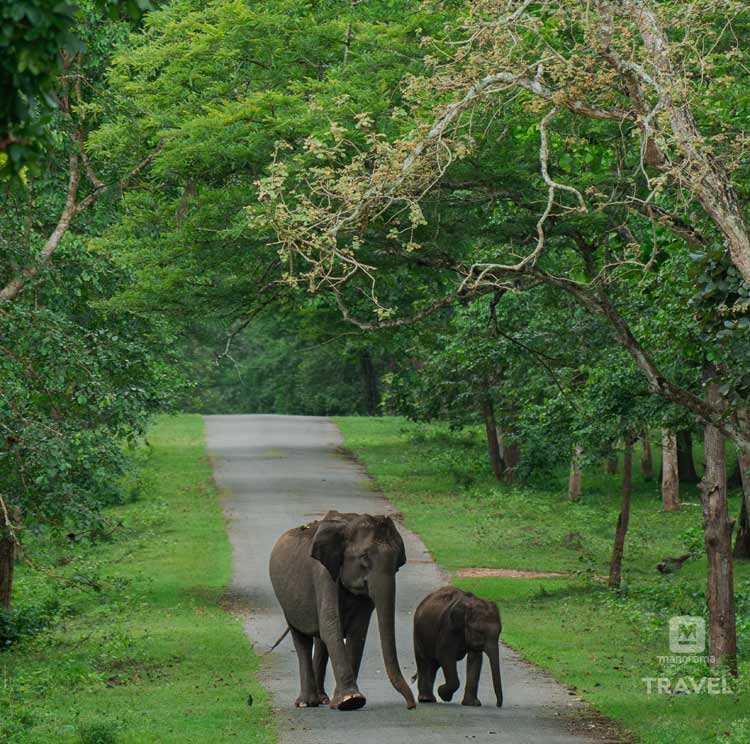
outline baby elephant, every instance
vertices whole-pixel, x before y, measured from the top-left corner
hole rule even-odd
[[[467,678],[462,705],[481,706],[477,694],[482,662],[482,652],[487,654],[491,668],[497,707],[502,707],[503,697],[499,664],[499,636],[502,628],[499,612],[495,604],[452,586],[446,586],[431,593],[419,605],[414,616],[414,645],[417,667],[419,702],[428,703],[436,701],[433,690],[437,669],[442,667],[446,682],[438,687],[438,693],[444,702],[450,701],[460,685],[457,670],[457,662],[467,656]]]

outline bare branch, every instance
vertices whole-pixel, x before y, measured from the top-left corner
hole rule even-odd
[[[373,322],[362,321],[352,316],[338,290],[334,290],[334,297],[344,319],[362,330],[370,330],[399,327],[416,323],[428,317],[439,310],[460,301],[480,296],[495,291],[496,287],[489,286],[466,291],[459,291],[435,301],[422,310],[408,317],[394,318],[388,318]]]
[[[20,293],[28,282],[37,276],[41,270],[49,261],[68,229],[74,217],[94,203],[100,195],[114,184],[104,185],[96,189],[79,202],[76,201],[80,175],[80,166],[78,149],[74,147],[71,152],[69,159],[69,177],[65,203],[57,223],[38,255],[34,265],[21,271],[20,275],[10,281],[0,291],[0,307],[13,301]],[[145,168],[158,155],[161,146],[135,166],[128,174],[117,183],[122,187],[132,178]]]

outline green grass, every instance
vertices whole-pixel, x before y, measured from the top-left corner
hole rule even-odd
[[[701,512],[695,487],[681,490],[686,505],[679,513],[661,513],[658,483],[635,473],[631,523],[625,549],[623,590],[609,591],[598,578],[606,574],[619,506],[619,479],[596,467],[584,473],[582,502],[574,505],[566,500],[566,478],[562,470],[538,483],[508,486],[496,483],[489,472],[482,433],[476,428],[453,433],[438,425],[418,425],[396,418],[371,419],[350,417],[336,419],[344,435],[345,445],[357,456],[404,517],[407,525],[420,534],[438,562],[445,568],[485,567],[563,571],[569,576],[543,579],[454,578],[455,584],[498,602],[504,621],[503,639],[529,660],[545,668],[645,744],[708,744],[748,744],[750,740],[750,697],[748,691],[750,644],[750,566],[744,563],[735,566],[740,650],[740,681],[731,681],[734,695],[647,695],[644,678],[713,675],[702,663],[677,667],[657,658],[669,656],[667,618],[681,614],[704,614],[705,560],[702,554]],[[661,558],[689,551],[695,554],[676,575],[662,576],[654,568]],[[736,493],[730,501],[734,514],[740,507]],[[658,451],[654,448],[656,473],[659,468]]]
[[[108,516],[124,525],[110,541],[72,553],[63,546],[37,546],[48,560],[56,557],[66,575],[95,571],[108,586],[98,593],[63,588],[25,567],[20,567],[13,600],[19,608],[43,604],[54,609],[54,627],[0,654],[0,741],[16,744],[173,744],[238,742],[264,744],[274,740],[270,709],[265,693],[256,681],[257,660],[243,632],[240,620],[218,606],[230,576],[230,550],[209,463],[203,447],[203,426],[200,416],[161,417],[149,433],[150,448],[143,447],[139,497],[127,504],[108,508]],[[249,693],[255,698],[253,707],[246,705]]]

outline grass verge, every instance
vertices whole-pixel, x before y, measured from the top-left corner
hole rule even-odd
[[[538,579],[497,578],[453,578],[456,585],[498,602],[504,620],[503,639],[529,660],[546,669],[645,744],[748,744],[750,738],[749,654],[750,650],[750,565],[738,563],[735,572],[740,660],[740,680],[728,680],[729,694],[648,694],[646,678],[665,677],[678,689],[677,680],[699,680],[719,676],[702,662],[674,664],[668,643],[668,618],[675,615],[704,615],[705,563],[702,551],[701,511],[695,489],[683,489],[684,508],[676,513],[661,513],[658,484],[636,472],[630,527],[625,550],[623,590],[608,591],[598,578],[606,573],[619,507],[619,481],[601,471],[585,473],[582,502],[568,503],[564,473],[550,476],[542,483],[509,486],[500,484],[488,473],[484,441],[479,430],[449,431],[446,426],[413,424],[400,418],[336,418],[347,448],[355,454],[444,568],[481,567],[563,571],[569,576]],[[680,572],[663,576],[654,569],[660,559],[686,552],[694,554]],[[730,501],[734,514],[740,507],[736,494]]]
[[[53,625],[47,630],[0,653],[0,741],[10,744],[169,744],[242,742],[248,744],[269,744],[274,740],[269,702],[255,679],[257,661],[243,631],[240,620],[219,607],[230,576],[231,554],[209,462],[204,450],[202,418],[195,415],[160,418],[149,433],[150,448],[143,447],[137,499],[108,509],[108,516],[122,526],[109,541],[73,551],[61,544],[34,546],[68,575],[93,572],[108,586],[97,593],[65,589],[23,566],[19,568],[14,600],[20,611],[45,606]],[[255,700],[251,708],[247,703],[249,694]]]

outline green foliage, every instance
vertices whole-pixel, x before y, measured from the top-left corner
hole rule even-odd
[[[32,637],[46,630],[62,618],[61,605],[58,597],[51,595],[40,605],[21,604],[9,610],[0,608],[0,650],[4,650],[20,640]]]
[[[313,415],[368,414],[368,408],[366,371],[363,357],[367,348],[361,340],[339,330],[336,323],[327,324],[316,316],[285,312],[280,311],[260,318],[233,340],[228,355],[220,357],[224,344],[221,326],[215,323],[192,329],[185,345],[195,386],[181,401],[183,409],[211,413],[267,413]],[[370,361],[375,379],[383,362],[377,357]]]
[[[62,69],[62,57],[69,59],[84,50],[85,46],[75,27],[81,16],[94,10],[102,10],[114,17],[122,11],[137,19],[143,11],[151,7],[149,0],[86,0],[79,4],[57,0],[21,0],[13,2],[6,0],[0,5],[0,153],[6,153],[7,157],[0,160],[0,177],[6,171],[18,173],[22,167],[33,162],[50,140],[51,113],[57,106],[55,92]]]
[[[350,9],[348,1],[312,3],[301,0],[279,0],[273,3],[248,3],[235,0],[177,0],[148,15],[142,32],[120,48],[110,72],[105,124],[89,137],[89,150],[125,170],[149,153],[155,156],[137,189],[126,195],[122,214],[101,243],[135,274],[136,282],[119,294],[118,303],[147,312],[157,309],[181,320],[219,317],[225,329],[292,295],[305,305],[286,280],[290,272],[274,246],[272,232],[248,224],[247,205],[255,199],[256,182],[273,160],[277,141],[299,149],[306,137],[327,133],[333,111],[354,125],[363,110],[389,127],[389,107],[402,99],[398,81],[408,72],[422,68],[417,30],[442,22],[439,11],[413,8],[387,0],[356,4]],[[354,32],[345,64],[343,44],[350,14]]]
[[[720,735],[717,740],[717,744],[743,744],[750,739],[750,718],[743,718],[729,723],[728,731]]]
[[[118,740],[116,726],[111,723],[102,721],[86,724],[80,727],[79,734],[81,744],[117,744]]]
[[[136,501],[105,508],[106,518],[121,527],[108,543],[73,547],[66,541],[52,541],[44,535],[32,538],[28,548],[56,566],[54,572],[71,578],[96,564],[103,580],[100,592],[72,590],[21,563],[17,570],[16,596],[19,614],[57,599],[61,613],[33,636],[27,635],[0,654],[0,740],[8,744],[76,744],[112,735],[117,742],[157,742],[181,744],[192,739],[226,744],[240,740],[254,744],[269,744],[274,741],[268,696],[256,680],[257,660],[246,639],[240,619],[218,606],[231,573],[231,551],[203,443],[203,428],[200,416],[160,417],[147,433],[150,444],[140,449],[142,497]],[[255,700],[252,709],[245,703],[250,692]]]
[[[73,526],[92,536],[96,535],[100,506],[122,498],[123,477],[129,466],[126,446],[142,434],[150,415],[168,405],[180,383],[165,353],[166,329],[127,313],[109,313],[95,307],[98,300],[108,295],[123,279],[102,256],[62,251],[57,267],[37,293],[33,306],[20,300],[6,310],[0,330],[0,369],[4,383],[0,406],[0,418],[5,421],[5,447],[0,458],[0,490],[10,511],[19,508],[25,529],[69,530]]]
[[[544,668],[645,744],[740,742],[750,711],[747,682],[750,641],[750,566],[745,562],[735,562],[740,678],[729,682],[732,695],[647,695],[643,677],[692,675],[709,677],[715,673],[699,663],[674,667],[658,659],[670,656],[667,625],[670,616],[680,614],[705,615],[705,558],[701,549],[676,573],[663,577],[654,567],[663,556],[685,553],[700,534],[700,509],[695,491],[683,489],[684,507],[678,512],[662,513],[657,485],[642,479],[635,467],[630,528],[625,546],[623,590],[608,591],[602,577],[606,570],[619,509],[619,482],[599,469],[584,469],[582,502],[567,502],[562,469],[546,481],[522,486],[499,486],[486,468],[476,467],[474,485],[468,490],[457,489],[451,470],[451,456],[460,450],[470,462],[484,447],[478,431],[472,440],[466,430],[452,433],[444,424],[416,424],[386,416],[381,419],[337,418],[344,440],[404,517],[406,525],[418,532],[437,561],[450,572],[469,567],[539,570],[565,574],[532,578],[452,578],[456,585],[497,602],[503,618],[503,639],[524,658]],[[734,514],[739,506],[739,494],[732,494],[730,505]]]
[[[169,407],[183,384],[172,350],[174,336],[163,320],[140,317],[130,311],[105,309],[104,302],[133,279],[106,254],[90,250],[89,241],[111,222],[118,206],[111,192],[101,196],[93,208],[75,217],[49,262],[40,261],[39,253],[59,219],[67,199],[71,155],[78,154],[82,183],[88,171],[98,171],[99,164],[90,160],[82,161],[77,140],[96,119],[88,98],[94,99],[113,44],[128,26],[117,18],[108,22],[104,6],[115,8],[115,3],[85,4],[86,14],[75,12],[74,36],[88,45],[85,55],[69,57],[64,87],[67,110],[49,114],[45,126],[47,139],[38,172],[27,171],[24,178],[8,182],[0,215],[0,284],[4,287],[22,275],[27,285],[16,298],[3,304],[0,326],[0,416],[4,428],[0,445],[0,497],[10,516],[18,519],[16,536],[24,545],[37,533],[51,539],[69,533],[73,544],[105,538],[114,528],[102,518],[101,506],[126,500],[131,487],[132,447],[144,431],[150,416]],[[81,183],[75,196],[79,203],[93,186]],[[96,584],[95,578],[81,577],[80,583]],[[62,4],[54,12],[74,11]],[[41,62],[33,68],[42,71]]]

